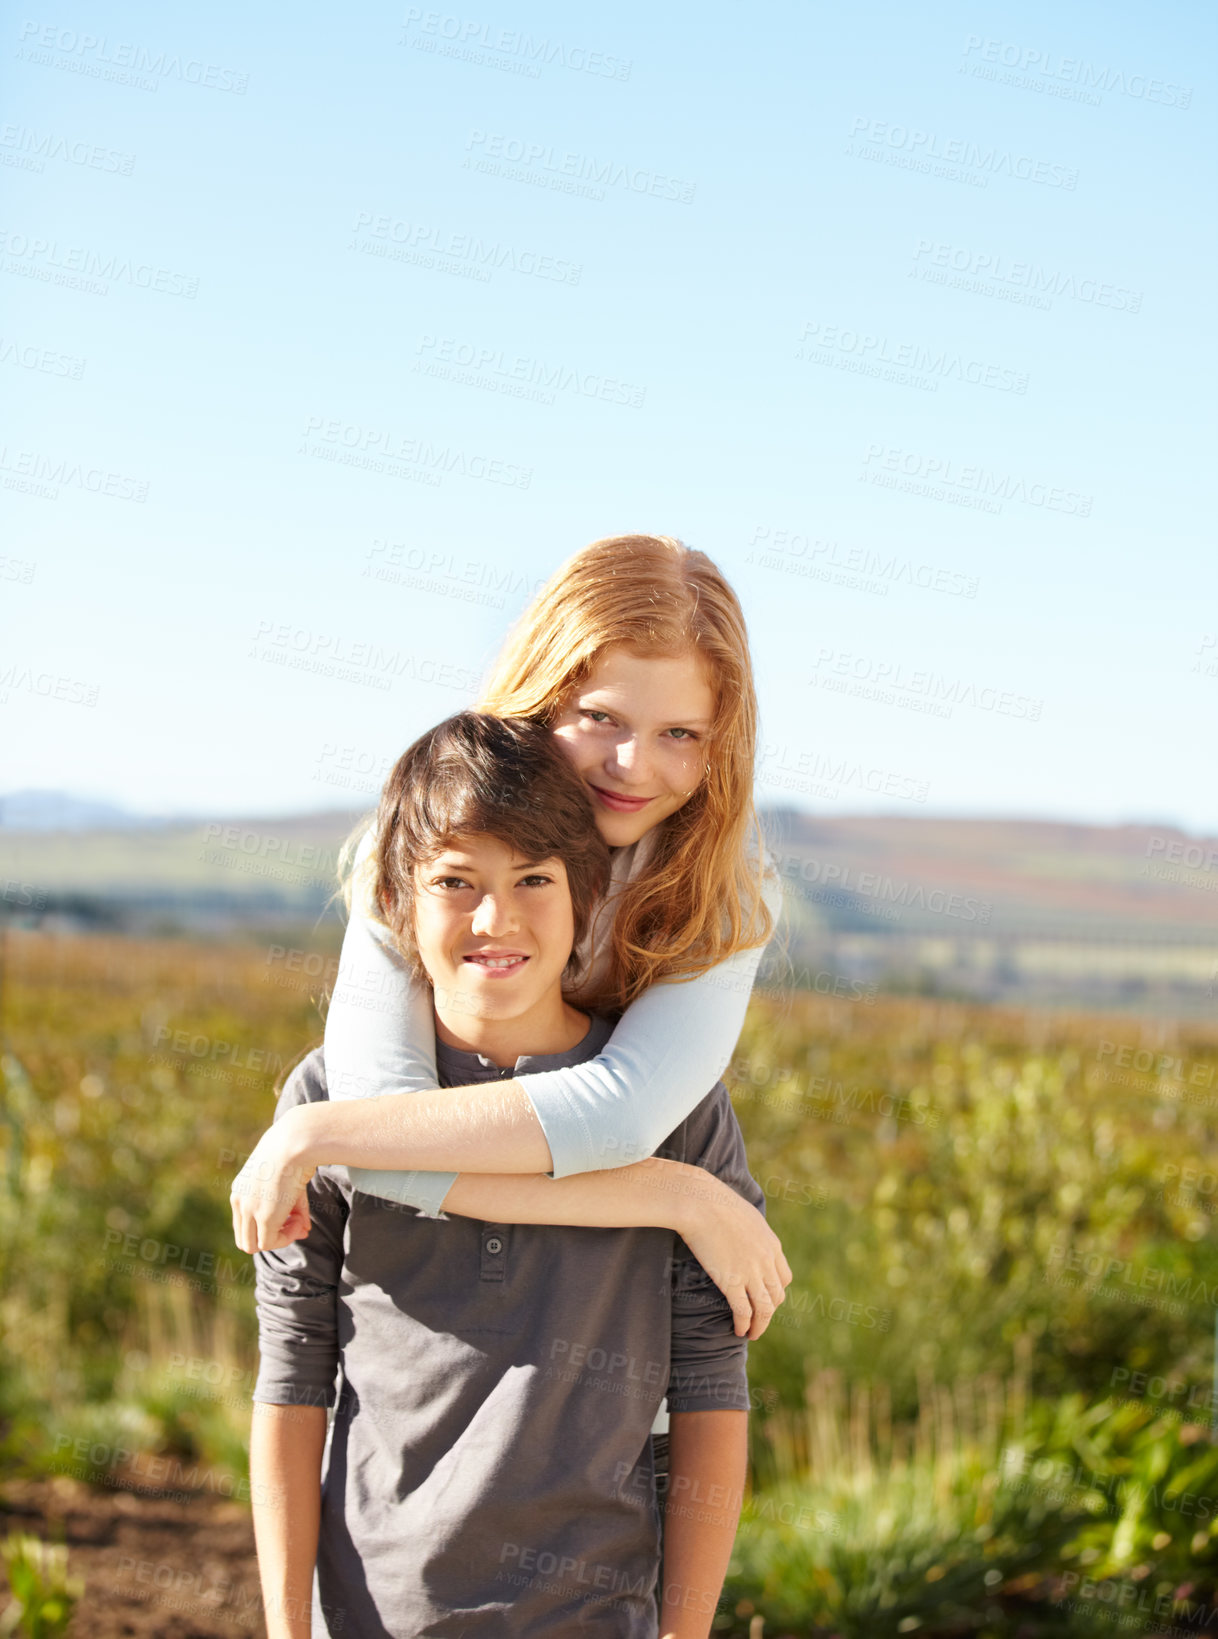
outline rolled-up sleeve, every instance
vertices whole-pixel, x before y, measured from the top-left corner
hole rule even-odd
[[[284,1405],[333,1405],[339,1361],[337,1298],[343,1262],[347,1203],[335,1179],[324,1169],[315,1174],[308,1187],[311,1227],[308,1236],[282,1249],[255,1254],[255,1297],[259,1331],[260,1364],[253,1394],[254,1401]],[[293,1072],[280,1098],[275,1120],[296,1104],[326,1097],[318,1051]]]
[[[671,1413],[711,1410],[749,1410],[750,1399],[747,1381],[747,1339],[735,1336],[731,1305],[678,1237],[672,1279],[671,1362],[666,1404]],[[765,1195],[748,1171],[745,1144],[726,1089],[720,1083],[689,1120],[686,1161],[706,1169],[765,1214]]]

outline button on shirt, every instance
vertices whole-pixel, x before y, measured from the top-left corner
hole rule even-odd
[[[746,1343],[734,1336],[730,1308],[677,1236],[663,1229],[611,1230],[485,1223],[458,1217],[436,1219],[352,1189],[343,1168],[320,1168],[309,1187],[312,1228],[305,1240],[255,1258],[261,1361],[253,1398],[266,1403],[336,1405],[326,1452],[312,1634],[378,1639],[594,1636],[655,1639],[659,1538],[650,1430],[666,1392],[671,1412],[747,1408]],[[743,1142],[726,1090],[719,1083],[658,1152],[711,1170],[761,1209],[765,1199],[747,1171]],[[577,1063],[601,1051],[612,1024],[595,1017],[583,1041],[566,1054],[522,1058],[507,1072],[479,1056],[437,1045],[440,1084],[459,1085]],[[324,1058],[318,1049],[295,1068],[276,1111],[326,1098]]]

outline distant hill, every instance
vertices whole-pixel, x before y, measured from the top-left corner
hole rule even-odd
[[[1169,827],[1080,825],[1056,821],[875,816],[816,816],[772,808],[763,816],[784,884],[788,981],[824,986],[826,973],[855,985],[1013,1001],[1211,1012],[1218,996],[1218,837],[1196,838]],[[37,822],[17,830],[8,816],[0,829],[0,917],[29,924],[207,935],[290,927],[312,929],[334,896],[339,849],[361,812],[151,822],[113,811],[101,824],[85,825],[88,805],[47,793],[18,794],[60,800],[28,804]],[[782,981],[772,953],[766,963],[776,982]]]
[[[140,816],[108,803],[76,797],[61,791],[28,789],[0,795],[0,830],[35,831],[77,831],[98,828],[139,828],[164,823],[158,819]]]
[[[133,824],[122,822],[86,829],[0,829],[0,910],[27,923],[190,934],[226,933],[242,927],[309,926],[322,914],[337,888],[339,850],[359,814],[329,812],[305,815],[179,820]]]
[[[993,930],[1137,938],[1213,936],[1218,928],[1218,837],[1196,838],[1169,827],[1128,826],[1108,827],[1049,821],[862,816],[823,818],[776,809],[766,817],[778,854],[786,854],[785,879],[830,927],[866,927],[889,913],[905,929],[934,930],[949,922],[978,922],[964,903],[947,908],[940,896],[946,892],[989,908],[985,919]]]
[[[784,883],[791,961],[882,988],[1042,1005],[1120,1006],[1124,1009],[1213,1015],[1218,997],[1218,838],[1194,838],[1171,827],[1074,825],[1066,822],[858,816],[824,817],[771,810],[766,823]]]

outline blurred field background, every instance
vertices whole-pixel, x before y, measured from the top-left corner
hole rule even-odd
[[[1218,1031],[1204,1016],[1207,933],[1160,896],[1141,976],[1102,953],[1139,948],[1119,913],[1140,862],[1168,851],[1154,833],[1109,833],[1107,853],[1056,827],[1056,853],[959,823],[936,868],[928,825],[880,837],[881,820],[843,829],[870,852],[874,881],[836,838],[771,815],[776,853],[786,862],[789,926],[782,953],[766,958],[730,1083],[753,1165],[797,1276],[786,1304],[753,1354],[752,1487],[716,1632],[859,1638],[904,1634],[1004,1636],[1212,1631],[1218,1587],[1218,1447],[1212,1444]],[[0,1245],[4,1339],[0,1439],[9,1523],[69,1544],[67,1571],[87,1587],[68,1632],[235,1636],[262,1631],[248,1527],[247,1431],[256,1353],[250,1262],[233,1248],[226,1190],[270,1114],[281,1076],[320,1036],[342,928],[328,898],[332,852],[348,818],[330,815],[328,835],[236,825],[216,836],[190,832],[188,855],[213,854],[174,903],[130,902],[95,863],[135,847],[155,879],[158,857],[188,857],[163,835],[7,832],[8,893],[2,946],[4,1095]],[[882,962],[855,930],[885,879],[904,917]],[[29,1545],[11,1549],[10,1582],[24,1575],[67,1618],[63,1573]],[[1082,904],[1062,861],[1082,860],[1091,906],[1045,929],[1037,901]],[[1019,891],[986,867],[997,855],[1025,863]],[[50,859],[94,861],[89,894]],[[1070,951],[1047,978],[1020,950]],[[984,921],[945,911],[950,896],[991,907]],[[1151,958],[1165,948],[1192,953],[1174,976]],[[278,858],[288,883],[237,866]],[[1175,889],[1187,911],[1204,895],[1188,880]],[[834,903],[815,885],[833,859]]]

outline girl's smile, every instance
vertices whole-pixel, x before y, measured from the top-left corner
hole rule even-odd
[[[649,797],[634,797],[610,791],[596,784],[590,784],[589,788],[604,806],[615,812],[634,813],[647,806],[653,799]]]

